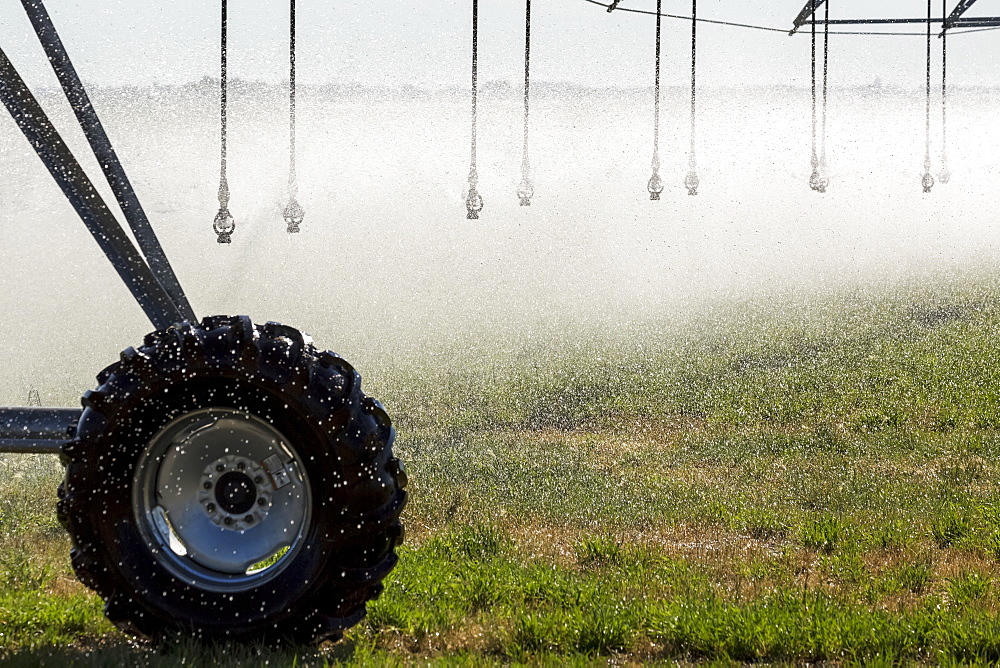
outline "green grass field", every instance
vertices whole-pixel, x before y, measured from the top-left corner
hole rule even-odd
[[[613,333],[569,328],[516,341],[456,340],[424,356],[392,359],[365,373],[369,391],[383,400],[400,431],[396,448],[410,470],[411,503],[406,512],[407,542],[383,595],[342,642],[318,648],[205,647],[183,640],[159,649],[134,645],[103,620],[100,601],[75,581],[68,563],[68,543],[54,517],[55,488],[62,473],[54,459],[9,456],[0,462],[0,658],[15,665],[179,665],[321,665],[325,663],[574,664],[679,662],[986,663],[1000,661],[1000,370],[1000,300],[995,279],[953,281],[780,302],[718,305],[677,321],[632,323]]]

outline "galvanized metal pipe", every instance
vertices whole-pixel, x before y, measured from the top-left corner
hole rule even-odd
[[[143,209],[80,79],[42,1],[38,0],[22,0],[22,4],[53,69],[132,231],[139,247],[157,280],[186,319],[194,321],[196,317]]]
[[[857,19],[832,19],[828,21],[820,20],[804,20],[803,25],[828,23],[830,25],[871,25],[894,24],[923,24],[927,23],[927,18],[874,18],[866,19],[861,18]],[[950,20],[932,18],[931,22],[946,24],[949,29],[996,26],[1000,25],[1000,17],[970,17]]]
[[[9,407],[0,409],[0,453],[59,453],[62,444],[69,440],[69,429],[80,417],[82,410],[77,408]]]
[[[186,318],[155,277],[147,264],[125,233],[90,180],[4,52],[0,48],[0,99],[46,167],[156,329],[162,330]]]
[[[0,454],[60,454],[62,445],[65,441],[38,439],[29,440],[15,439],[0,439]]]

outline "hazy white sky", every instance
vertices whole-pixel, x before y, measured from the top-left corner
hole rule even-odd
[[[471,0],[341,0],[298,0],[299,79],[303,84],[354,81],[367,84],[465,85],[469,77]],[[102,83],[178,83],[217,73],[219,2],[201,0],[48,0],[47,6],[84,80]],[[654,17],[620,12],[612,13],[582,0],[535,0],[532,9],[532,71],[537,80],[596,85],[648,85],[652,78]],[[704,86],[749,83],[807,85],[809,36],[788,37],[784,34],[700,24],[699,77]],[[287,78],[287,0],[229,0],[231,76],[277,81]],[[868,83],[879,77],[886,83],[917,87],[923,83],[924,42],[921,37],[874,37],[842,36],[831,39],[831,79],[832,85]],[[523,0],[480,0],[480,78],[518,82],[523,68]],[[949,76],[955,84],[1000,85],[1000,30],[953,37],[949,42]],[[0,7],[0,44],[33,86],[54,82],[18,0],[2,0]],[[700,17],[788,27],[803,4],[803,0],[701,0]],[[832,0],[831,17],[923,16],[927,5],[920,0]],[[665,20],[663,78],[667,85],[684,83],[688,77],[689,22]],[[968,15],[1000,16],[1000,0],[980,0]],[[690,0],[663,0],[664,12],[688,13]],[[623,0],[622,6],[653,10],[656,0]],[[936,14],[941,11],[941,0],[933,0]],[[898,30],[919,31],[920,26],[905,26]],[[935,59],[941,56],[935,39]]]

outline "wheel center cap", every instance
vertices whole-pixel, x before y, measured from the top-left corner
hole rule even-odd
[[[225,512],[233,514],[242,514],[247,512],[253,507],[257,497],[256,487],[250,477],[240,471],[231,471],[222,475],[215,486],[215,497],[218,504]]]

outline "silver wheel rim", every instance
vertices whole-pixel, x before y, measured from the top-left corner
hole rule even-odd
[[[219,591],[243,591],[260,585],[278,575],[300,550],[311,517],[311,490],[294,447],[273,425],[245,412],[229,408],[207,408],[194,411],[172,420],[150,439],[137,463],[133,484],[133,506],[139,531],[156,559],[176,577],[198,588]]]

